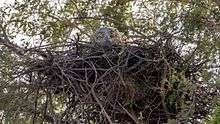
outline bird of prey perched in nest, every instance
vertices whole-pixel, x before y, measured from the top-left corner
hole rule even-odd
[[[100,27],[102,28],[98,28],[94,34],[92,35],[91,39],[92,43],[96,44],[94,45],[100,45],[104,47],[102,48],[111,48],[112,45],[117,44],[121,44],[126,42],[126,40],[125,36],[116,29],[111,27]]]

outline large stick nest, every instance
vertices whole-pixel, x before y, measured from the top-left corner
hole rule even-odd
[[[35,55],[31,61],[26,62],[25,68],[26,72],[23,77],[27,78],[27,84],[33,86],[41,93],[45,93],[50,102],[55,101],[52,97],[61,96],[66,99],[64,107],[58,108],[61,114],[57,121],[68,124],[79,121],[82,123],[121,123],[119,124],[135,123],[139,124],[144,123],[165,123],[170,119],[176,119],[182,123],[191,122],[204,117],[211,111],[211,106],[203,98],[213,98],[213,91],[212,95],[209,89],[201,90],[194,75],[198,74],[200,66],[196,67],[201,63],[190,63],[186,64],[185,59],[177,53],[174,46],[162,43],[158,43],[149,45],[129,44],[115,44],[108,48],[103,48],[102,45],[94,45],[89,42],[76,42],[78,43],[67,44],[59,46],[48,46],[45,51],[44,48],[40,48],[41,52],[41,56]],[[56,120],[52,118],[48,105],[43,112],[34,112],[35,116],[43,117],[46,121],[55,122]]]

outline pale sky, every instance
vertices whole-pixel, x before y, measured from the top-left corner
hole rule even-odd
[[[14,0],[0,0],[0,7],[4,6],[4,3],[10,4],[14,2]]]

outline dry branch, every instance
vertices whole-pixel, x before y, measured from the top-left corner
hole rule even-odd
[[[34,87],[39,90],[39,95],[55,97],[65,96],[66,100],[69,100],[65,104],[68,108],[62,108],[63,112],[60,116],[60,121],[69,124],[73,122],[81,121],[84,123],[94,122],[99,123],[137,123],[166,123],[168,119],[178,119],[183,122],[188,121],[193,121],[206,115],[211,111],[212,105],[201,104],[204,97],[210,97],[211,100],[216,94],[211,94],[209,89],[201,90],[202,87],[198,87],[197,83],[191,83],[199,81],[194,77],[201,71],[201,66],[206,63],[185,63],[184,58],[176,52],[175,47],[170,44],[147,44],[143,45],[133,44],[113,44],[111,48],[105,51],[101,45],[95,46],[88,42],[75,41],[76,43],[71,44],[49,45],[39,48],[33,48],[28,50],[33,51],[39,51],[36,53],[44,53],[46,57],[42,58],[41,54],[37,54],[31,51],[36,57],[28,61],[24,61],[24,65],[19,65],[25,70],[21,73],[17,73],[16,80],[10,82],[23,81],[24,87],[31,91]],[[37,118],[43,118],[46,122],[48,117],[52,117],[55,108],[51,108],[54,98],[45,102],[42,112],[37,111],[41,108],[37,103],[34,110],[38,112],[33,112],[34,122],[37,123]],[[191,111],[193,105],[196,107],[194,114],[190,115],[191,119],[186,120],[185,118],[181,117],[181,113],[188,113],[183,111]],[[64,51],[58,51],[61,47]],[[197,64],[199,65],[198,70],[197,69]]]

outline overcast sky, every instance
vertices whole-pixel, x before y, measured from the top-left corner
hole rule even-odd
[[[0,0],[0,7],[4,6],[4,3],[8,3],[6,4],[10,3],[9,4],[14,2],[14,0]]]

